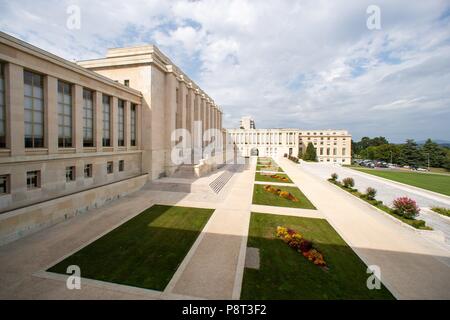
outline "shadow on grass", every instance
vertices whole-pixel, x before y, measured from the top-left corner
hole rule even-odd
[[[76,265],[81,268],[81,277],[156,290],[163,290],[170,280],[210,217],[214,210],[206,209],[154,205],[97,240],[88,245],[47,270],[51,272],[66,274],[67,266]]]
[[[381,290],[369,290],[366,285],[368,275],[366,271],[367,267],[353,251],[325,220],[321,219],[303,218],[284,216],[276,216],[258,213],[252,213],[248,242],[248,246],[259,248],[260,252],[260,270],[245,268],[241,299],[394,299],[390,292],[383,286]],[[280,225],[294,229],[299,232],[307,239],[313,241],[314,247],[323,254],[328,267],[328,271],[316,266],[305,258],[298,252],[276,237],[275,230]]]

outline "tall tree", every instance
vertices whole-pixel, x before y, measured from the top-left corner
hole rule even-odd
[[[412,139],[408,139],[401,149],[399,162],[405,165],[416,166],[420,165],[422,161],[422,157],[419,149],[418,148],[417,143]]]
[[[424,162],[425,165],[428,165],[428,159],[429,161],[429,166],[434,167],[439,167],[443,166],[444,163],[446,158],[446,151],[436,143],[434,142],[430,139],[428,139],[422,147],[421,150],[422,155]]]
[[[309,142],[307,146],[307,148],[304,155],[303,156],[303,160],[308,161],[317,161],[317,157],[316,150],[311,142]]]

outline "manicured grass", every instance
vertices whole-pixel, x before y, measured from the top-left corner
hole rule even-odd
[[[275,175],[279,177],[283,177],[287,178],[287,181],[284,181],[280,179],[270,177],[272,176],[270,175],[265,175],[258,172],[257,171],[255,175],[255,179],[256,181],[271,182],[290,183],[292,183],[292,180],[285,174],[277,174]]]
[[[253,200],[253,204],[275,206],[288,207],[308,209],[316,209],[312,203],[308,199],[297,187],[293,187],[275,186],[274,187],[278,188],[282,191],[287,191],[301,201],[295,202],[281,197],[275,194],[273,194],[264,190],[264,185],[260,184],[254,184]]]
[[[81,270],[81,277],[150,289],[163,290],[166,286],[210,217],[214,210],[158,205],[154,205],[110,232],[49,269],[47,271],[65,274],[69,265],[78,265]]]
[[[395,299],[383,285],[379,290],[369,290],[365,284],[369,276],[366,272],[367,267],[329,224],[326,220],[256,213],[252,213],[247,246],[259,248],[260,252],[260,270],[245,268],[241,295],[241,299],[274,299],[278,300],[291,299]],[[316,266],[282,241],[276,237],[276,226],[283,226],[291,228],[301,233],[305,238],[313,241],[314,247],[322,253],[329,269],[326,271]]]
[[[431,210],[442,215],[450,217],[450,209],[441,207],[432,207]]]
[[[349,188],[345,187],[341,182],[328,179],[328,181],[336,185],[342,189],[365,201],[370,204],[379,209],[385,212],[399,220],[417,229],[428,230],[432,230],[432,228],[427,226],[425,221],[423,220],[412,218],[407,218],[402,216],[398,214],[391,208],[387,206],[381,201],[375,199],[371,200],[367,198],[365,194],[360,193],[357,189]]]
[[[433,174],[413,172],[405,172],[385,170],[363,169],[356,169],[356,170],[377,176],[406,184],[425,189],[435,192],[450,196],[450,175]]]

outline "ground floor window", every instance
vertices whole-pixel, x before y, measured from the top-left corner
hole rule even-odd
[[[108,161],[107,164],[107,172],[108,174],[112,174],[113,172],[113,163],[112,161]]]
[[[120,160],[119,163],[119,172],[125,171],[124,170],[124,160]]]
[[[93,169],[92,168],[92,164],[86,164],[84,168],[84,177],[87,178],[91,178],[92,176]]]
[[[76,181],[75,180],[75,166],[68,166],[70,167],[66,167],[66,182]]]
[[[0,175],[0,195],[7,194],[9,193],[9,175]]]
[[[27,188],[28,190],[35,189],[40,187],[40,171],[30,171],[28,172],[27,173]]]

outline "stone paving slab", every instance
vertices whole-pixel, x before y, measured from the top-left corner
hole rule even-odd
[[[252,212],[266,213],[270,214],[283,215],[287,215],[300,217],[319,218],[323,219],[326,217],[318,210],[317,210],[293,208],[274,206],[260,205],[252,204],[251,209]]]

